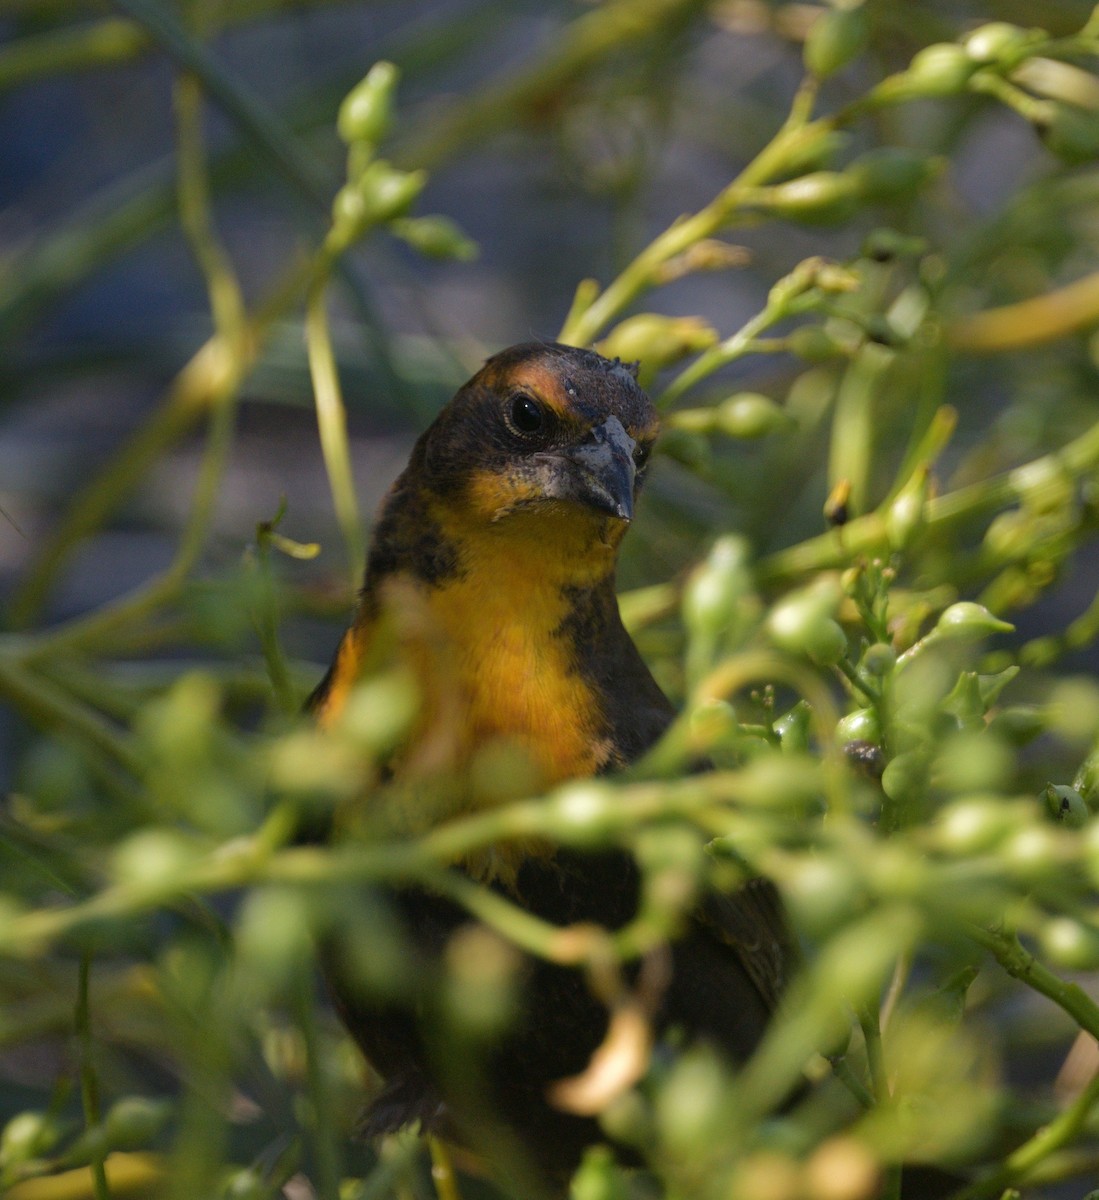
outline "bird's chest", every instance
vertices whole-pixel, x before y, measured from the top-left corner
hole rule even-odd
[[[449,722],[454,755],[462,764],[501,750],[518,752],[536,772],[536,780],[543,785],[594,773],[606,764],[609,754],[600,704],[577,659],[577,648],[567,634],[569,609],[567,592],[550,588],[510,593],[501,578],[459,582],[433,592],[429,604],[435,636],[419,650],[421,678],[434,723],[442,733]]]

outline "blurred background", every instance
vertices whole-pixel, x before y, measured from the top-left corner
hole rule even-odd
[[[801,75],[801,41],[818,8],[747,0],[603,4],[401,0],[355,4],[233,0],[210,8],[216,29],[207,58],[227,94],[207,107],[218,228],[251,301],[317,240],[344,165],[333,125],[338,102],[374,61],[388,57],[402,69],[397,123],[382,151],[400,165],[428,167],[431,179],[416,209],[454,218],[481,249],[475,261],[435,263],[382,234],[349,255],[332,295],[333,323],[348,405],[360,502],[371,513],[419,429],[486,354],[514,341],[555,336],[581,278],[608,280],[658,231],[711,198],[776,131]],[[211,332],[206,292],[176,218],[172,83],[178,59],[147,7],[3,0],[0,7],[0,501],[0,587],[10,592],[67,505],[159,407],[173,379]],[[1074,265],[1056,259],[1059,226],[1042,230],[1044,262],[1031,252],[1035,231],[1023,229],[1015,262],[977,240],[1021,188],[1049,174],[1052,158],[1024,120],[989,101],[974,97],[951,105],[924,102],[878,115],[896,140],[950,156],[950,168],[918,212],[897,205],[902,225],[931,236],[953,282],[970,270],[973,292],[1022,290],[1048,271],[1071,275]],[[210,560],[234,558],[286,495],[284,533],[325,546],[314,574],[332,565],[333,522],[315,431],[299,310],[278,319],[248,380],[231,471],[219,500]],[[70,617],[126,590],[167,564],[192,495],[200,435],[195,413],[101,529],[76,547],[41,600],[48,620]],[[750,254],[742,270],[693,276],[659,292],[654,305],[671,314],[702,313],[724,336],[756,311],[772,282],[808,254],[851,255],[875,222],[873,212],[833,230],[778,223],[735,233]],[[870,57],[826,86],[825,103],[837,106],[925,43],[986,19],[1027,19],[1027,4],[874,3]],[[983,363],[951,380],[952,401],[963,393],[962,428],[992,437],[1011,404],[1010,368]],[[651,537],[644,572],[627,562],[626,583],[665,576],[695,553],[680,512],[673,539]],[[751,530],[763,550],[819,528],[819,495],[803,510],[787,490],[780,518]],[[653,520],[677,494],[687,529],[712,537],[705,497],[658,471]],[[781,396],[795,376],[791,363],[758,357],[736,371],[739,381]],[[1042,20],[1053,32],[1078,28],[1090,6],[1066,1],[1043,6]],[[256,133],[285,136],[282,155]]]
[[[677,216],[705,206],[776,133],[803,76],[802,43],[822,7],[748,0],[357,0],[228,0],[175,7],[152,0],[0,0],[0,587],[13,630],[42,628],[95,612],[170,567],[194,503],[209,414],[179,383],[213,330],[207,290],[177,216],[177,138],[172,89],[181,66],[198,72],[205,88],[214,221],[250,306],[263,307],[293,264],[316,252],[346,165],[334,124],[341,99],[378,59],[401,69],[395,122],[380,152],[398,166],[431,173],[414,211],[446,215],[479,247],[475,258],[435,261],[381,231],[346,256],[328,294],[360,507],[370,515],[434,413],[489,353],[514,342],[557,335],[581,279],[608,281]],[[989,96],[972,93],[880,110],[844,134],[840,162],[883,143],[943,158],[930,187],[829,224],[747,223],[729,236],[744,251],[736,269],[688,275],[646,298],[645,307],[674,317],[700,314],[724,338],[760,309],[772,284],[810,254],[852,259],[883,224],[920,246],[922,280],[948,319],[1043,293],[1096,270],[1099,251],[1099,170],[1094,157],[1055,155],[1031,122]],[[233,447],[210,527],[179,607],[163,625],[123,648],[123,669],[155,686],[193,660],[260,658],[245,596],[202,588],[239,572],[254,550],[257,526],[285,510],[280,532],[321,549],[312,560],[279,560],[293,614],[282,633],[302,692],[318,679],[354,602],[314,417],[301,302],[279,307],[243,384]],[[717,446],[705,473],[661,457],[622,565],[625,589],[678,577],[722,531],[742,530],[761,556],[823,531],[829,455],[827,410],[842,369],[782,354],[751,356],[705,383],[709,397],[750,387],[799,412],[795,440]],[[939,467],[943,489],[1015,466],[1094,424],[1099,348],[1088,332],[1020,353],[939,355],[914,374],[900,373],[877,407],[882,498],[917,405],[955,405],[960,426]],[[1085,0],[959,4],[941,0],[866,0],[871,32],[865,55],[823,85],[820,109],[835,112],[931,42],[954,39],[985,21],[1039,22],[1054,36],[1078,31],[1093,7]],[[1012,614],[1020,639],[1067,626],[1096,595],[1099,569],[1087,553],[1061,563],[1039,602]],[[1012,1059],[1011,1071],[1049,1075],[1064,1055],[1066,1029],[1049,1030],[1047,1006],[1021,1003],[1012,1016],[1014,1044],[1039,1050]],[[0,784],[9,787],[32,736],[27,725],[0,713]],[[31,1091],[40,1060],[5,1059],[4,1077]],[[1094,644],[1061,661],[1069,673],[1099,666]],[[655,628],[645,646],[658,651],[678,635]]]

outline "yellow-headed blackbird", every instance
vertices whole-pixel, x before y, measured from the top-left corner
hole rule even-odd
[[[615,595],[616,552],[631,520],[657,431],[657,414],[629,367],[581,349],[537,342],[497,353],[455,396],[421,438],[384,504],[374,537],[359,610],[311,704],[323,724],[338,714],[382,623],[396,624],[398,651],[417,676],[424,703],[416,732],[391,765],[395,783],[447,776],[455,805],[466,803],[463,780],[480,752],[496,744],[519,751],[542,785],[615,770],[637,759],[667,728],[674,714],[622,624]],[[454,1079],[439,1041],[432,987],[452,936],[471,919],[453,903],[424,889],[404,888],[389,899],[422,964],[424,984],[412,998],[383,1002],[358,990],[335,952],[326,970],[346,1024],[386,1084],[366,1116],[367,1133],[391,1132],[414,1121],[484,1149],[511,1139],[544,1178],[559,1186],[600,1132],[594,1118],[562,1110],[550,1097],[553,1083],[583,1071],[608,1030],[608,1013],[580,972],[531,957],[525,961],[517,1014],[489,1050],[480,1090]],[[656,1030],[707,1040],[732,1061],[742,1060],[757,1043],[782,988],[790,948],[779,902],[769,883],[756,882],[733,894],[711,895],[699,906],[668,950],[669,966],[653,1019]],[[616,850],[582,853],[539,845],[502,846],[494,856],[454,865],[548,922],[621,928],[636,913],[640,874],[631,854]]]

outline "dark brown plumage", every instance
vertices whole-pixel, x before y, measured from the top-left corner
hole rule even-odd
[[[396,622],[398,652],[418,677],[425,703],[415,733],[390,766],[413,805],[418,791],[443,778],[454,810],[481,803],[469,781],[478,757],[488,746],[518,752],[541,785],[613,770],[634,761],[661,736],[674,714],[621,623],[613,585],[617,548],[630,520],[657,428],[657,415],[628,368],[587,351],[551,344],[528,344],[498,354],[459,392],[418,442],[378,521],[358,615],[311,704],[323,723],[335,720],[385,615]],[[439,1044],[441,964],[449,941],[470,919],[456,904],[423,890],[404,889],[388,900],[419,958],[414,992],[393,1003],[358,990],[337,948],[330,952],[327,971],[344,1020],[386,1083],[365,1121],[369,1134],[391,1131],[416,1120],[498,1157],[519,1154],[553,1188],[564,1184],[585,1146],[601,1137],[596,1119],[564,1111],[548,1098],[551,1084],[583,1071],[608,1030],[608,1015],[581,972],[525,957],[517,1012],[507,1031],[489,1047],[479,1082],[452,1078],[447,1044]],[[757,880],[741,893],[708,896],[670,947],[671,972],[653,1017],[658,1036],[672,1029],[710,1041],[732,1060],[741,1060],[755,1047],[782,989],[790,947],[780,906],[771,885]],[[502,847],[487,859],[453,864],[550,923],[623,927],[638,909],[639,871],[630,854],[615,850],[587,853],[527,845]]]

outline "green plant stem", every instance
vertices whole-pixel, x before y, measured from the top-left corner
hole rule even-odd
[[[1034,1135],[1008,1155],[1002,1166],[989,1176],[953,1194],[950,1200],[981,1200],[998,1195],[1010,1185],[1026,1182],[1029,1176],[1055,1152],[1070,1144],[1083,1129],[1089,1116],[1099,1103],[1099,1075],[1096,1075],[1071,1105],[1053,1120],[1036,1131]]]
[[[151,40],[148,34],[134,22],[120,18],[108,18],[80,26],[69,26],[39,34],[21,37],[0,48],[0,92],[19,86],[40,77],[54,77],[67,72],[97,69],[133,59],[147,48]]]
[[[264,154],[310,205],[326,211],[328,205],[328,188],[321,168],[304,154],[291,130],[251,92],[247,90],[212,57],[202,43],[177,22],[168,7],[153,0],[114,0],[117,5],[139,23],[179,66],[192,72],[200,79],[206,91],[222,110]]]
[[[591,815],[572,813],[567,789],[560,797],[520,802],[447,822],[419,839],[379,838],[367,844],[323,850],[313,847],[277,848],[286,837],[286,815],[280,807],[253,837],[216,847],[156,879],[125,880],[110,884],[93,896],[76,903],[20,913],[0,924],[0,954],[35,955],[50,943],[93,921],[136,916],[189,894],[207,895],[263,882],[318,886],[349,882],[417,881],[464,899],[463,883],[451,884],[447,866],[496,843],[532,837],[583,845],[592,843]],[[671,783],[641,783],[614,789],[598,819],[601,840],[648,820],[679,817],[705,821],[707,810],[751,798],[753,783],[740,772],[715,772],[704,777]],[[516,909],[515,926],[502,930],[516,942],[552,958],[557,928],[544,925],[542,939],[530,915]],[[511,905],[495,907],[488,900],[482,914],[498,926],[510,922]],[[724,812],[722,832],[736,831],[731,809]]]
[[[89,1131],[99,1124],[101,1117],[97,1078],[93,1058],[89,992],[91,963],[91,956],[86,953],[81,956],[78,974],[78,990],[74,1024],[80,1050],[80,1069],[81,1091],[85,1126]],[[91,1170],[95,1200],[110,1200],[110,1192],[106,1175],[104,1146],[94,1138]]]
[[[326,296],[327,271],[319,273],[311,289],[307,303],[305,331],[310,371],[313,384],[321,446],[336,514],[344,540],[352,586],[357,586],[365,558],[365,536],[355,488],[347,435],[346,411],[328,324]]]
[[[1075,1023],[1099,1040],[1099,1007],[1078,984],[1065,982],[1042,964],[1024,948],[1015,933],[1002,930],[994,930],[971,926],[968,932],[973,939],[990,951],[1008,974],[1050,999],[1072,1017]]]
[[[537,120],[590,71],[628,44],[657,36],[706,8],[706,0],[611,0],[579,16],[557,34],[548,50],[532,61],[524,60],[521,69],[487,85],[463,102],[456,103],[444,113],[435,112],[415,126],[402,145],[397,160],[400,165],[432,168],[471,145],[483,145],[487,139],[526,120]]]
[[[311,971],[302,971],[297,981],[295,1000],[298,1023],[303,1038],[307,1068],[307,1084],[310,1112],[309,1125],[315,1165],[314,1181],[318,1200],[339,1200],[341,1171],[340,1156],[335,1136],[335,1125],[331,1091],[316,1020],[317,1004],[313,991],[313,976]]]
[[[833,128],[835,122],[828,117],[806,122],[803,94],[799,94],[787,122],[738,177],[697,213],[679,219],[655,239],[587,306],[577,306],[559,334],[559,341],[584,346],[595,340],[603,329],[643,292],[653,286],[664,263],[687,250],[693,244],[729,226],[752,190],[772,179],[794,160],[803,148]]]
[[[161,407],[106,468],[73,501],[66,516],[46,544],[15,597],[8,617],[17,628],[27,625],[39,611],[59,569],[73,547],[97,529],[167,448],[182,437],[202,416],[223,407],[254,366],[263,343],[277,320],[300,298],[313,272],[309,262],[297,262],[290,268],[239,337],[230,342],[216,331],[181,370]],[[163,606],[164,602],[176,593],[193,565],[182,546],[168,570],[122,599],[46,633],[21,640],[22,651],[28,658],[105,643],[117,630],[127,630]]]
[[[1076,480],[1099,465],[1099,422],[1060,449],[1040,457],[1024,465],[929,500],[926,506],[926,529],[947,531],[957,524],[1016,502],[1024,496],[1038,507],[1044,495],[1056,496],[1066,476]],[[771,586],[800,577],[815,571],[844,565],[860,557],[890,552],[884,515],[873,511],[844,525],[842,540],[832,530],[765,557],[757,567],[758,582]]]
[[[767,306],[729,338],[699,355],[692,363],[675,377],[656,400],[657,407],[663,409],[669,407],[692,386],[740,357],[758,349],[757,335],[783,316],[785,312],[777,312],[771,306]]]
[[[7,657],[0,656],[0,694],[37,727],[70,733],[85,741],[133,773],[138,773],[141,764],[129,737],[126,733],[103,718],[97,711],[73,698],[69,693]]]

